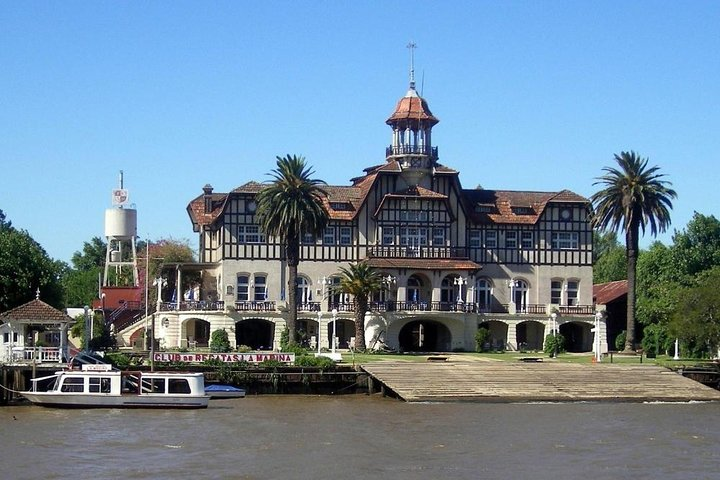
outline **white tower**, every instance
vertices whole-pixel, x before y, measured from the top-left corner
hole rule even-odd
[[[112,191],[112,200],[113,208],[105,209],[105,235],[107,243],[106,257],[103,284],[105,286],[130,286],[135,287],[139,285],[136,250],[137,222],[137,211],[132,208],[125,208],[128,203],[128,191],[123,188],[123,172],[120,170],[119,183],[119,188]]]

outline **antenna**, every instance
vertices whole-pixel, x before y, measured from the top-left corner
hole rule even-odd
[[[408,43],[407,47],[410,51],[410,88],[413,89],[415,88],[414,67],[414,50],[418,46],[412,41]]]
[[[422,71],[421,82],[420,97],[423,97],[424,91],[424,70]]]

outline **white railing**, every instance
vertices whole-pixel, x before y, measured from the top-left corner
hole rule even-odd
[[[7,346],[0,356],[0,361],[15,363],[27,363],[31,362],[44,363],[62,363],[62,350],[58,347],[29,347],[15,346],[13,347]]]

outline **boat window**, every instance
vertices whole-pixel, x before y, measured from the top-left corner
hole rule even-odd
[[[190,394],[191,390],[187,379],[169,379],[168,384],[168,393],[181,394]]]
[[[63,392],[84,392],[84,378],[80,377],[66,377],[63,382],[61,390]]]
[[[163,394],[165,393],[165,378],[153,378],[149,379],[150,387],[150,393],[154,393]]]
[[[89,378],[89,391],[92,393],[110,393],[110,389],[111,379],[107,377],[98,377],[94,378]]]

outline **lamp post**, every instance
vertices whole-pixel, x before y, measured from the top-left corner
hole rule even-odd
[[[556,321],[557,317],[557,313],[553,312],[551,315],[552,324],[553,340],[553,355],[552,353],[553,358],[557,358],[557,325]]]
[[[680,360],[679,353],[679,339],[677,338],[675,339],[674,348],[674,355],[673,360],[678,361],[676,360]]]
[[[336,352],[336,339],[337,337],[336,326],[338,311],[335,307],[332,311],[332,322],[333,328],[332,337],[331,342],[332,340],[332,349],[331,349],[333,356]]]
[[[321,324],[322,316],[322,312],[318,311],[317,314],[318,327],[317,328],[317,341],[316,339],[317,347],[317,352],[318,356],[321,352],[320,339]]]
[[[595,313],[594,339],[595,351],[595,361],[599,363],[602,358],[601,348],[600,333],[601,322],[603,318],[603,312],[599,311]]]
[[[462,293],[463,285],[467,285],[467,280],[459,276],[455,278],[453,283],[458,287],[457,298],[456,302],[459,304],[463,302],[462,297]]]
[[[321,294],[322,298],[320,304],[325,298],[326,286],[330,285],[331,281],[328,277],[323,276],[322,278],[318,279],[318,284],[321,285]]]
[[[84,349],[86,353],[89,353],[89,345],[91,336],[89,331],[90,327],[90,322],[88,313],[89,309],[88,305],[83,306],[84,312],[84,325],[85,329],[84,336]]]

